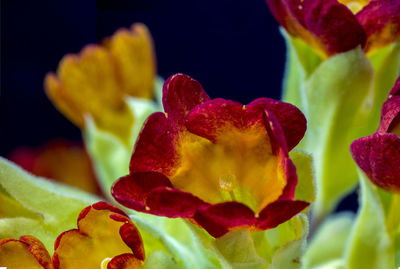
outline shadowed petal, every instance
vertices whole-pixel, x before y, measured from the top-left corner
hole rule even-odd
[[[249,208],[243,204],[236,202],[228,202],[207,206],[202,208],[197,211],[193,219],[210,234],[215,237],[220,237],[222,236],[231,230],[246,226],[250,226],[254,224],[256,220],[254,216],[254,212]]]
[[[397,135],[388,133],[378,133],[355,140],[351,145],[351,152],[353,157],[357,164],[364,172],[374,184],[388,191],[400,193],[400,167],[399,163],[400,159],[400,139]]]
[[[288,220],[294,216],[299,213],[309,205],[308,202],[292,200],[278,200],[278,201],[271,203],[260,212],[256,225],[260,229],[268,229],[273,228],[284,222]]]

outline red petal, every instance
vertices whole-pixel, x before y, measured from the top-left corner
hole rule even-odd
[[[303,137],[306,131],[307,125],[306,119],[301,111],[296,107],[288,103],[283,102],[275,100],[268,98],[259,98],[250,103],[247,107],[255,105],[260,106],[264,109],[266,109],[274,114],[282,128],[285,135],[288,148],[289,151],[297,145]]]
[[[282,26],[292,35],[303,39],[311,45],[314,46],[329,55],[347,51],[365,43],[366,36],[364,30],[358,22],[356,18],[348,8],[334,0],[266,0],[271,12],[279,23]]]
[[[246,226],[250,226],[254,224],[256,220],[253,211],[249,208],[243,204],[236,202],[228,202],[224,203],[221,203],[204,207],[198,210],[193,219],[211,235],[217,238],[222,236],[234,228],[237,228]]]
[[[196,197],[189,193],[183,192],[177,189],[173,189],[168,187],[159,187],[148,194],[147,200],[148,212],[154,214],[168,217],[172,218],[176,217],[187,218],[192,218],[195,212],[201,207],[208,204]]]
[[[154,172],[138,172],[121,178],[116,182],[114,184],[111,190],[112,195],[118,202],[127,207],[133,209],[146,212],[146,201],[148,193],[152,190],[158,187],[163,186],[168,187],[172,187],[172,186],[168,178],[167,178],[162,174]]]
[[[361,11],[357,13],[356,17],[364,29],[367,35],[367,39],[364,48],[367,51],[371,51],[395,42],[400,39],[400,1],[386,0],[371,0]]]
[[[141,236],[136,226],[131,223],[129,218],[122,215],[116,214],[112,214],[114,215],[110,215],[110,218],[120,222],[125,222],[120,228],[119,232],[121,236],[122,239],[127,246],[132,249],[134,256],[138,259],[143,261],[145,258],[144,246],[143,245]]]
[[[136,269],[140,268],[143,263],[143,261],[142,260],[138,260],[133,254],[120,254],[122,255],[115,256],[107,265],[107,269]]]
[[[294,200],[279,200],[272,203],[267,206],[260,212],[256,225],[259,228],[263,230],[273,228],[284,222],[285,222],[300,212],[310,204],[307,202]]]
[[[400,139],[396,134],[377,133],[370,136],[364,137],[354,141],[351,145],[351,153],[358,166],[362,169],[372,182],[378,186],[388,191],[400,193],[400,167],[399,163],[400,157]]]
[[[178,138],[178,130],[174,128],[171,120],[167,119],[164,113],[158,112],[151,115],[144,124],[143,128],[139,135],[130,163],[130,172],[145,172],[150,171],[159,172],[168,175],[169,173],[175,166],[178,161],[178,157],[175,149]]]
[[[390,132],[396,127],[400,124],[400,77],[399,77],[396,82],[394,86],[390,92],[387,100],[383,105],[381,114],[381,118],[380,125],[378,129],[378,132]]]
[[[200,83],[192,78],[186,75],[182,74],[175,74],[167,79],[164,85],[163,90],[163,102],[164,110],[167,114],[169,119],[173,122],[178,124],[179,126],[183,126],[185,118],[188,113],[192,109],[197,105],[209,100],[210,99],[203,89]]]
[[[261,111],[254,111],[248,112],[245,106],[237,102],[223,99],[214,99],[197,106],[187,115],[186,126],[190,132],[197,135],[208,139],[214,142],[218,139],[218,137],[232,131],[233,128],[241,130],[257,122],[262,122]]]

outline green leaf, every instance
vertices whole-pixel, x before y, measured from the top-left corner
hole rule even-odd
[[[298,182],[296,187],[295,196],[295,200],[299,200],[306,201],[311,203],[314,202],[316,196],[315,189],[315,181],[312,160],[312,156],[298,149],[294,149],[289,153],[290,157],[294,164],[295,164],[298,178]]]
[[[129,162],[131,154],[130,150],[116,137],[109,133],[101,130],[96,127],[94,122],[90,117],[86,117],[86,129],[84,135],[85,146],[91,158],[98,181],[98,182],[101,187],[103,192],[109,200],[113,200],[110,191],[112,184],[119,178],[129,173]]]
[[[197,232],[201,233],[201,230],[193,231],[201,228],[193,227],[182,219],[169,218],[156,216],[137,212],[134,213],[136,214],[130,215],[131,218],[138,227],[142,236],[146,253],[151,253],[157,251],[163,251],[169,253],[177,263],[182,265],[183,268],[221,268],[221,262],[216,252],[212,250],[211,243],[212,237],[207,234],[202,234],[203,238],[198,237]]]
[[[370,123],[369,128],[359,128],[360,125],[365,125],[365,123],[360,124],[359,120],[367,117],[372,110],[365,110],[364,104],[373,86],[373,76],[374,72],[369,61],[359,47],[345,53],[338,54],[321,63],[318,67],[305,82],[304,86],[308,108],[306,116],[308,121],[308,130],[300,148],[312,154],[315,164],[317,191],[317,198],[313,208],[315,217],[317,222],[325,217],[328,213],[332,211],[340,199],[354,188],[357,182],[356,166],[351,157],[349,147],[352,141],[361,136],[372,132],[374,124]]]
[[[103,191],[109,200],[113,201],[110,191],[112,184],[119,178],[129,173],[129,164],[133,148],[144,122],[150,114],[162,110],[161,101],[162,87],[163,81],[159,76],[155,82],[154,94],[157,99],[156,101],[139,98],[130,97],[126,97],[126,102],[129,106],[134,118],[134,123],[131,129],[131,140],[128,147],[116,137],[110,133],[103,131],[96,127],[95,123],[90,116],[86,116],[86,129],[83,134],[86,147],[91,158],[100,185]]]
[[[304,267],[304,269],[321,268],[338,268],[344,264],[343,260],[346,244],[354,222],[354,214],[345,212],[347,213],[340,213],[332,216],[325,220],[325,221],[313,237],[307,248],[306,252],[302,259]]]
[[[183,268],[182,266],[177,264],[171,256],[170,256],[166,253],[162,251],[157,251],[150,253],[150,255],[146,258],[145,263],[139,268],[144,269],[155,269],[153,268],[162,269],[170,269]]]
[[[18,238],[19,236],[28,234],[35,236],[43,242],[50,252],[53,250],[54,239],[62,232],[76,227],[76,220],[80,211],[88,205],[100,200],[99,198],[77,189],[39,177],[33,176],[8,160],[0,157],[0,184],[4,190],[0,195],[0,200],[6,204],[0,208],[0,238]]]
[[[350,235],[349,242],[346,249],[345,263],[347,269],[357,269],[361,268],[370,269],[395,268],[395,255],[393,238],[390,237],[386,226],[386,218],[384,210],[375,187],[364,174],[360,171],[361,199],[360,204],[361,204],[354,227]]]
[[[279,28],[285,40],[287,51],[286,61],[283,84],[283,99],[287,102],[294,104],[303,111],[307,111],[307,102],[305,99],[304,85],[304,80],[310,76],[314,70],[318,67],[322,60],[303,40],[290,36],[283,28]]]

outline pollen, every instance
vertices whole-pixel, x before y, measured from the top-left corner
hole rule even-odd
[[[222,175],[219,179],[219,187],[223,190],[230,192],[231,191],[235,188],[237,184],[237,180],[235,175],[231,173],[227,173],[229,174]]]

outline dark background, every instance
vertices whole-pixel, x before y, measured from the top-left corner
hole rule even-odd
[[[39,145],[55,137],[63,137],[75,140],[80,140],[80,131],[56,110],[44,94],[43,85],[43,78],[48,71],[55,71],[59,61],[65,53],[76,53],[87,44],[100,42],[104,37],[112,35],[118,28],[128,27],[135,22],[143,22],[148,26],[154,38],[158,63],[158,73],[165,78],[177,72],[185,73],[200,81],[211,97],[221,97],[246,103],[260,96],[279,98],[285,58],[285,46],[277,25],[270,13],[264,0],[241,1],[215,0],[164,0],[86,1],[31,1],[1,0],[1,67],[0,128],[1,142],[0,155],[5,156],[14,148],[22,145],[31,146]]]
[[[0,156],[6,156],[15,148],[21,146],[38,146],[53,138],[61,137],[73,140],[80,140],[80,130],[55,109],[45,95],[43,89],[43,78],[48,71],[55,71],[59,61],[66,53],[77,53],[86,44],[99,42],[105,37],[112,35],[118,28],[128,27],[135,22],[143,22],[148,26],[154,38],[158,63],[158,73],[165,78],[177,72],[185,73],[200,81],[211,98],[221,97],[247,103],[256,98],[264,96],[275,98],[280,97],[285,58],[285,46],[277,24],[269,12],[264,0],[245,1],[241,0],[82,0],[59,1],[1,0],[1,83],[0,106]],[[356,207],[356,199],[354,194],[341,203],[338,210]]]

